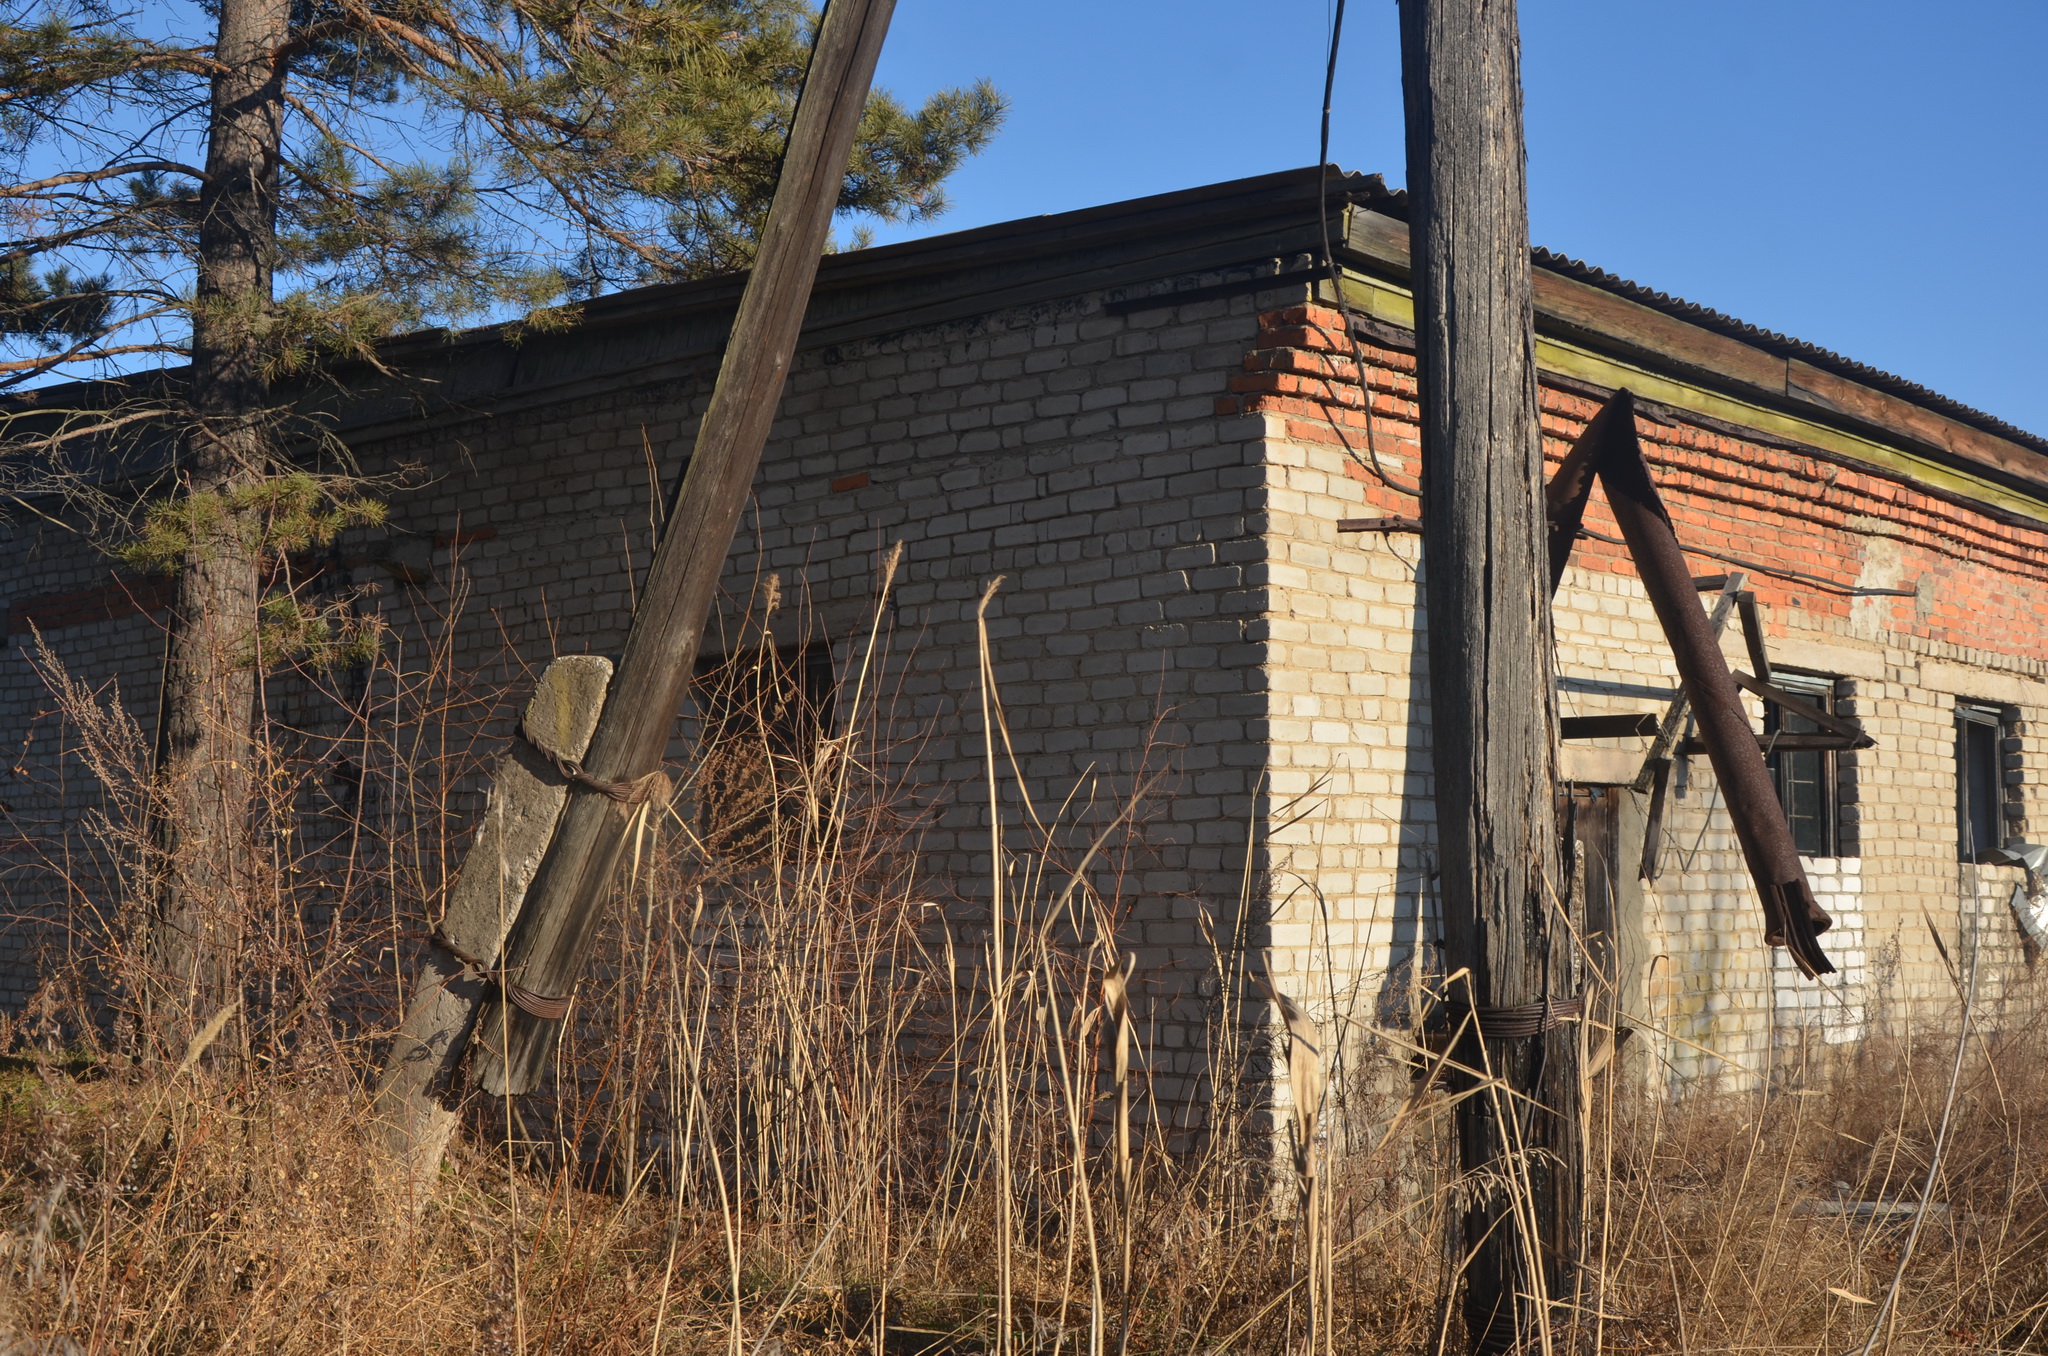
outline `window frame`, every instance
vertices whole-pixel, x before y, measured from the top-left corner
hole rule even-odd
[[[1954,705],[1957,851],[1959,860],[1981,864],[2005,862],[2002,850],[2007,838],[2003,747],[2011,722],[2008,708],[1990,703],[1958,699]],[[1981,751],[1983,780],[1988,782],[1989,796],[1972,795],[1978,777],[1974,776],[1973,751]],[[1980,814],[1994,841],[1988,844],[1973,844],[1982,825],[1975,822]]]
[[[1840,770],[1837,751],[1828,749],[1774,751],[1769,748],[1769,735],[1816,732],[1784,728],[1787,719],[1804,723],[1803,718],[1788,714],[1774,702],[1764,702],[1765,761],[1800,855],[1811,858],[1840,858],[1843,839],[1839,788]],[[1820,806],[1813,818],[1822,828],[1821,850],[1813,851],[1799,842],[1800,825],[1793,817],[1788,791],[1788,774],[1794,766],[1804,766],[1807,759],[1813,759]],[[1837,680],[1834,676],[1772,667],[1771,683],[1832,714],[1836,711]]]
[[[727,655],[699,655],[691,687],[699,728],[699,767],[695,790],[697,831],[704,842],[721,851],[748,852],[780,823],[793,823],[802,808],[806,774],[820,742],[831,736],[836,716],[837,678],[832,642],[817,640],[763,644]],[[810,786],[811,792],[828,793],[829,788]]]

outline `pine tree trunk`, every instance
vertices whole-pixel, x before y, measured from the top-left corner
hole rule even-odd
[[[176,587],[157,767],[164,800],[160,835],[166,856],[155,956],[162,988],[151,996],[157,1038],[174,1047],[232,997],[249,885],[256,679],[253,657],[262,564],[248,536],[248,514],[230,511],[212,520],[202,513]],[[207,180],[201,191],[188,427],[182,467],[187,495],[226,501],[264,475],[269,461],[261,331],[272,299],[284,74],[278,55],[289,35],[289,0],[222,0],[216,53],[225,68],[213,78]]]

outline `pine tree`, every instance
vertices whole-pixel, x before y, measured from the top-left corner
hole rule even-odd
[[[0,9],[0,391],[18,395],[0,422],[17,489],[57,487],[91,499],[80,458],[106,459],[122,435],[175,448],[163,493],[128,509],[127,560],[177,574],[157,770],[163,811],[154,949],[165,984],[146,998],[157,1037],[174,1042],[238,991],[232,959],[249,856],[257,675],[266,658],[266,580],[279,556],[380,516],[381,506],[348,477],[287,460],[310,433],[283,393],[336,360],[376,360],[379,340],[412,329],[502,321],[541,329],[573,323],[577,301],[620,287],[744,268],[765,217],[817,16],[803,0],[225,0],[117,11],[101,0],[33,0]],[[913,113],[879,90],[870,100],[839,204],[847,215],[917,221],[945,210],[944,180],[997,129],[1004,103],[986,82],[934,95]],[[77,408],[54,409],[43,387],[60,377],[106,377]]]

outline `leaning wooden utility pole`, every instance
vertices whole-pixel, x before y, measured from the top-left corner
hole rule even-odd
[[[1457,1117],[1464,1201],[1465,1319],[1474,1352],[1547,1348],[1552,1301],[1570,1301],[1580,1212],[1576,959],[1558,879],[1549,599],[1516,9],[1513,0],[1400,0],[1412,262],[1420,389],[1425,597],[1445,959],[1451,974],[1452,1022],[1467,1029],[1458,1059],[1498,1081],[1461,1101]]]
[[[505,1096],[531,1091],[543,1072],[590,951],[630,826],[659,787],[660,770],[684,700],[717,586],[783,390],[895,0],[832,0],[821,20],[771,209],[706,413],[670,512],[586,758],[571,778],[568,801],[505,950],[503,985],[477,1026],[471,1077],[487,1091]]]
[[[522,725],[523,750],[500,770],[521,785],[493,793],[493,823],[475,848],[493,860],[464,864],[452,904],[377,1092],[379,1118],[418,1185],[430,1182],[449,1128],[456,1073],[468,1045],[471,1083],[503,1096],[532,1090],[544,1070],[592,943],[628,832],[642,814],[661,809],[669,788],[660,771],[689,683],[719,579],[783,391],[895,0],[832,0],[820,23],[770,212],[716,382],[593,731],[580,689],[588,675],[557,662]],[[563,796],[558,818],[544,790]]]

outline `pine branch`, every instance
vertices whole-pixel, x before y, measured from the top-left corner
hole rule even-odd
[[[188,352],[183,346],[164,343],[144,343],[95,348],[89,343],[82,343],[60,353],[40,358],[0,363],[0,389],[8,389],[65,365],[147,353],[183,356]]]
[[[209,178],[203,170],[178,162],[166,160],[144,160],[87,171],[77,171],[27,183],[0,187],[0,199],[43,196],[49,189],[75,184],[99,182],[107,179],[152,172],[181,174],[203,183]]]

